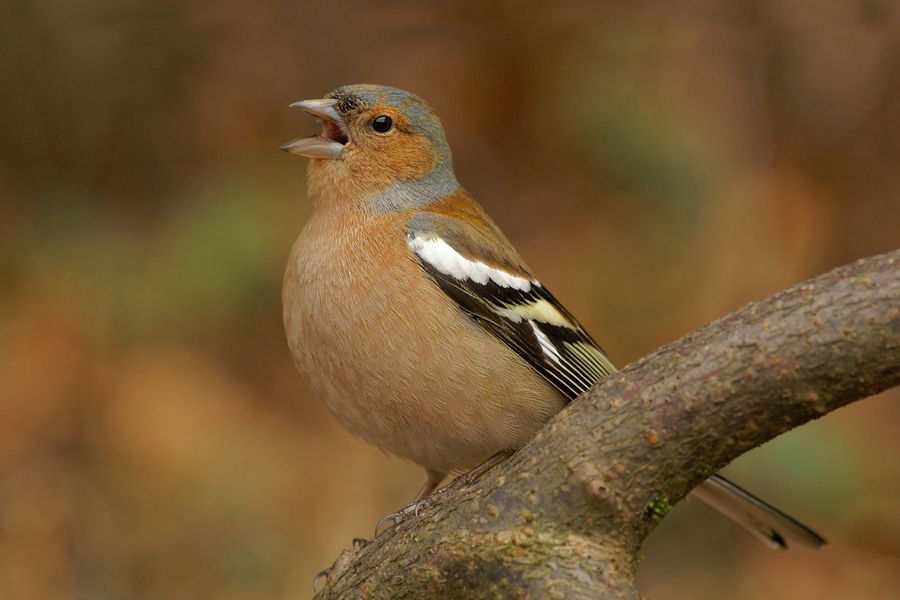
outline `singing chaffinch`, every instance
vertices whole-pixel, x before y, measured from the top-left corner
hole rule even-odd
[[[462,472],[520,448],[563,406],[616,369],[610,360],[570,313],[544,288],[480,205],[459,185],[453,173],[450,149],[439,119],[431,107],[412,93],[377,85],[350,85],[334,90],[321,99],[291,104],[321,119],[323,134],[295,140],[281,149],[310,158],[307,181],[314,212],[293,247],[284,279],[283,316],[292,356],[318,399],[348,430],[380,448],[424,466],[428,479],[416,500],[429,496],[449,473]],[[773,547],[783,547],[787,536],[814,547],[825,543],[816,533],[720,477],[713,476],[693,493]]]

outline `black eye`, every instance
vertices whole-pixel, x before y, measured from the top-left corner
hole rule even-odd
[[[391,117],[384,115],[375,118],[372,123],[372,127],[376,132],[383,133],[390,131],[393,126],[393,121]]]

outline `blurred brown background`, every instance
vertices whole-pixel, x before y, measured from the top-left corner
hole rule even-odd
[[[421,469],[385,456],[349,436],[314,402],[292,364],[281,327],[280,287],[285,259],[310,210],[304,186],[305,160],[276,151],[278,145],[316,130],[311,118],[286,106],[348,83],[382,83],[408,89],[431,101],[445,122],[459,178],[496,219],[540,277],[622,365],[753,299],[863,256],[900,247],[900,2],[896,0],[698,0],[607,2],[337,2],[133,0],[0,0],[0,598],[13,600],[90,599],[282,599],[310,597],[312,578],[357,536],[369,536],[378,518],[406,503],[423,483]],[[900,396],[895,390],[798,429],[740,459],[725,472],[810,524],[832,541],[824,551],[771,552],[696,502],[679,506],[646,543],[640,590],[653,599],[896,598],[900,596]]]

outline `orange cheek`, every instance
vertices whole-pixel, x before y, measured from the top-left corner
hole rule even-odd
[[[427,140],[417,137],[405,136],[387,140],[378,146],[355,152],[353,156],[347,158],[348,175],[354,179],[356,184],[365,187],[371,192],[380,192],[399,180],[416,181],[429,174],[434,164],[431,146]]]
[[[395,143],[388,144],[382,155],[386,166],[394,172],[397,179],[412,180],[420,179],[428,174],[433,167],[434,162],[432,150],[428,141],[424,138],[411,136],[398,139]]]
[[[310,194],[321,201],[331,197],[341,202],[355,198],[362,198],[382,192],[398,180],[418,180],[429,174],[434,166],[434,159],[431,144],[427,139],[415,136],[399,136],[385,140],[380,146],[364,149],[360,148],[345,156],[345,160],[313,160],[310,164],[307,178]]]

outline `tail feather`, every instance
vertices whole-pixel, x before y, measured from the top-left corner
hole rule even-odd
[[[787,539],[812,548],[818,548],[826,544],[825,540],[818,534],[806,526],[719,475],[713,475],[692,491],[691,495],[707,504],[735,522],[770,547],[783,549],[787,547]]]

